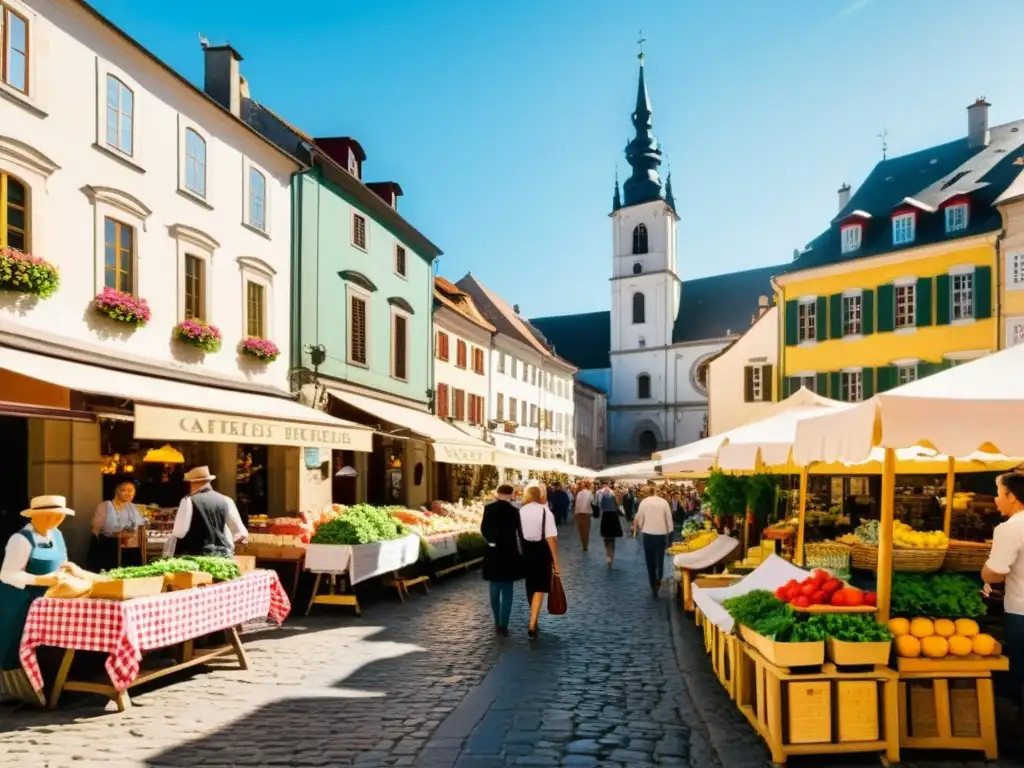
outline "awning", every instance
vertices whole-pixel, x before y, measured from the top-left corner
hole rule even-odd
[[[131,373],[42,355],[8,347],[0,347],[0,368],[72,390],[133,401],[135,405],[135,436],[140,439],[218,442],[306,447],[322,447],[367,452],[372,451],[372,430],[334,417],[286,398],[192,384]]]
[[[329,389],[331,395],[358,409],[411,432],[415,437],[432,443],[435,460],[439,462],[470,465],[494,465],[496,461],[496,450],[493,445],[470,436],[453,426],[429,413],[393,403],[338,389]]]

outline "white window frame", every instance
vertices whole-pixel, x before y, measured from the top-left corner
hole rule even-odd
[[[840,399],[844,402],[849,402],[854,403],[863,401],[863,368],[853,368],[843,369],[840,373]],[[857,393],[857,399],[841,397],[848,392]]]
[[[390,304],[389,335],[389,374],[392,379],[405,383],[410,380],[411,317],[410,313]],[[403,318],[405,322],[406,335],[405,344],[405,377],[399,377],[396,373],[397,360],[395,346],[396,337],[395,330],[397,317]],[[464,420],[468,418],[468,396],[464,406]],[[471,349],[467,343],[467,350]]]
[[[817,317],[817,296],[811,296],[798,298],[798,329],[797,340],[799,345],[811,345],[817,343],[817,333],[818,323],[822,319]],[[800,310],[805,307],[809,307],[812,309],[807,313],[808,319],[808,324],[811,332],[809,337],[803,337],[804,323],[800,315]]]
[[[96,138],[94,146],[102,152],[118,160],[129,167],[139,172],[145,172],[142,162],[145,133],[145,117],[141,102],[144,91],[135,79],[109,62],[97,56],[96,61]],[[132,116],[132,153],[123,152],[118,146],[107,144],[107,76],[116,78],[122,82],[126,88],[130,89],[133,97]]]
[[[862,337],[863,331],[863,294],[860,289],[843,291],[841,303],[842,327],[843,338],[850,339],[858,339]]]
[[[975,294],[976,290],[975,281],[975,265],[964,265],[950,269],[948,273],[950,280],[950,292],[949,301],[951,325],[961,325],[975,323],[976,317]],[[959,289],[968,294],[970,301],[970,314],[956,317],[955,312],[957,304],[956,300],[957,290],[956,285],[957,279],[969,279],[970,283],[969,287]]]
[[[1024,290],[1024,251],[1017,251],[1006,254],[1006,273],[1005,284],[1006,290]]]
[[[1024,316],[1007,317],[1006,324],[1006,331],[1004,347],[1008,348],[1024,342]]]
[[[817,386],[817,373],[813,371],[803,371],[795,374],[791,377],[798,380],[800,387],[806,387],[809,391],[821,394],[816,392]]]
[[[918,361],[893,361],[896,368],[896,386],[900,386],[917,380],[919,374]]]
[[[917,277],[904,277],[896,279],[893,284],[894,288],[893,290],[894,332],[904,334],[916,331],[917,326],[916,321]],[[912,299],[909,303],[909,316],[910,324],[901,326],[898,321],[899,317],[899,293],[901,289],[909,289],[912,295]]]
[[[179,162],[178,173],[178,191],[206,206],[212,207],[209,202],[212,197],[211,188],[211,181],[213,177],[211,166],[210,136],[200,126],[183,115],[178,115]],[[187,137],[190,130],[196,133],[201,140],[205,142],[204,175],[204,194],[192,189],[188,185],[188,156]]]
[[[33,110],[38,110],[35,97],[38,90],[36,86],[38,81],[38,67],[36,66],[37,52],[35,31],[40,22],[39,14],[20,0],[4,0],[5,4],[16,14],[24,19],[26,24],[26,35],[27,51],[25,73],[27,89],[23,91],[16,88],[0,78],[0,91],[9,96],[16,102],[28,107]],[[0,16],[0,26],[4,25],[4,19]],[[0,36],[0,46],[4,43]]]
[[[174,224],[168,229],[176,244],[177,282],[177,295],[176,316],[178,320],[183,320],[185,316],[186,287],[185,280],[186,256],[190,255],[203,261],[203,311],[204,321],[215,325],[215,304],[210,300],[214,294],[214,284],[213,280],[215,272],[213,265],[215,253],[220,246],[219,242],[206,233],[184,224]]]
[[[969,225],[969,207],[967,203],[958,203],[958,204],[948,206],[944,209],[945,233],[951,233],[965,231]],[[953,226],[958,223],[960,226]]]
[[[373,352],[370,342],[372,317],[372,293],[350,283],[346,283],[345,355],[346,363],[363,369],[371,369]],[[355,361],[351,355],[352,297],[358,298],[365,303],[365,338],[366,362]]]
[[[906,245],[914,242],[916,231],[916,214],[912,212],[900,214],[892,217],[892,241],[893,245]]]
[[[394,249],[394,273],[403,280],[408,280],[409,252],[407,248],[402,243],[396,242]],[[404,271],[399,271],[399,249],[402,253],[404,258]]]
[[[763,402],[763,395],[765,376],[765,364],[755,364],[751,366],[751,390],[752,402]]]
[[[369,252],[371,246],[370,223],[370,218],[360,210],[352,209],[349,223],[350,225],[350,244],[355,248],[364,252]],[[356,232],[355,221],[356,217],[362,218],[364,231],[364,245],[357,244],[355,237],[355,230]]]
[[[98,295],[103,289],[105,284],[105,227],[104,220],[109,217],[134,228],[133,294],[139,298],[147,298],[147,285],[143,278],[141,267],[142,263],[142,256],[149,244],[149,234],[146,230],[146,222],[153,212],[139,200],[126,192],[112,188],[87,186],[85,192],[93,204],[94,226],[94,295]]]
[[[848,253],[854,252],[860,249],[862,243],[863,225],[859,224],[851,224],[841,228],[841,253]]]
[[[129,158],[135,158],[135,121],[137,94],[136,90],[112,73],[108,73],[104,79],[105,103],[105,130],[104,139],[106,148],[119,153]],[[128,130],[129,141],[126,148],[122,143],[126,126]],[[115,97],[115,104],[111,104],[111,96]],[[111,130],[113,129],[113,143],[111,139]]]
[[[248,330],[248,319],[247,282],[253,282],[264,287],[264,320],[263,325],[267,338],[283,348],[285,340],[281,335],[276,333],[276,317],[273,310],[274,304],[274,279],[277,272],[268,263],[258,258],[246,256],[240,256],[235,259],[239,267],[241,280],[239,290],[241,305],[239,314],[241,323],[240,338],[247,338]]]
[[[252,231],[270,238],[272,233],[271,220],[273,201],[271,186],[271,176],[266,169],[246,157],[243,162],[242,223]],[[251,220],[250,196],[251,192],[250,185],[251,171],[258,171],[264,178],[264,227],[260,227]]]

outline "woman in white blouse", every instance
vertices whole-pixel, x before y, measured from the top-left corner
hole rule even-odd
[[[88,566],[94,572],[122,566],[143,564],[146,541],[145,527],[146,519],[133,503],[136,491],[134,483],[129,480],[123,480],[116,487],[113,499],[102,503],[95,510],[92,522],[93,539],[90,548]],[[118,559],[119,541],[122,554],[121,560]]]
[[[541,487],[534,485],[526,488],[524,498],[525,503],[520,510],[526,590],[529,597],[531,610],[528,632],[529,640],[535,640],[539,631],[538,622],[545,595],[550,591],[552,574],[560,574],[557,543],[557,529],[553,514],[546,505]]]

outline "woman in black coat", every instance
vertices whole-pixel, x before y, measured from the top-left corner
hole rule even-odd
[[[483,562],[483,578],[490,582],[490,599],[497,634],[507,636],[514,591],[514,582],[523,579],[522,548],[522,536],[519,511],[511,502],[514,489],[509,485],[501,485],[497,490],[497,499],[485,506],[481,526],[481,533],[488,543]]]

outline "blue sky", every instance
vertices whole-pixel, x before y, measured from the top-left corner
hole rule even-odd
[[[679,214],[680,264],[684,279],[784,262],[825,226],[836,210],[836,191],[844,180],[856,188],[882,154],[878,132],[887,127],[890,156],[964,136],[967,105],[982,94],[990,100],[993,125],[1024,116],[1024,63],[1014,56],[1024,15],[1023,0],[689,0],[520,0],[516,3],[445,0],[307,0],[287,6],[271,0],[91,0],[98,9],[192,81],[203,82],[199,33],[216,43],[230,41],[245,58],[241,66],[254,97],[314,136],[351,135],[366,149],[365,179],[398,181],[405,191],[399,211],[443,250],[439,274],[456,280],[470,270],[532,317],[609,308],[610,210],[615,169],[627,176],[623,148],[632,131],[628,118],[635,98],[638,30],[643,29],[655,132],[670,163]]]

